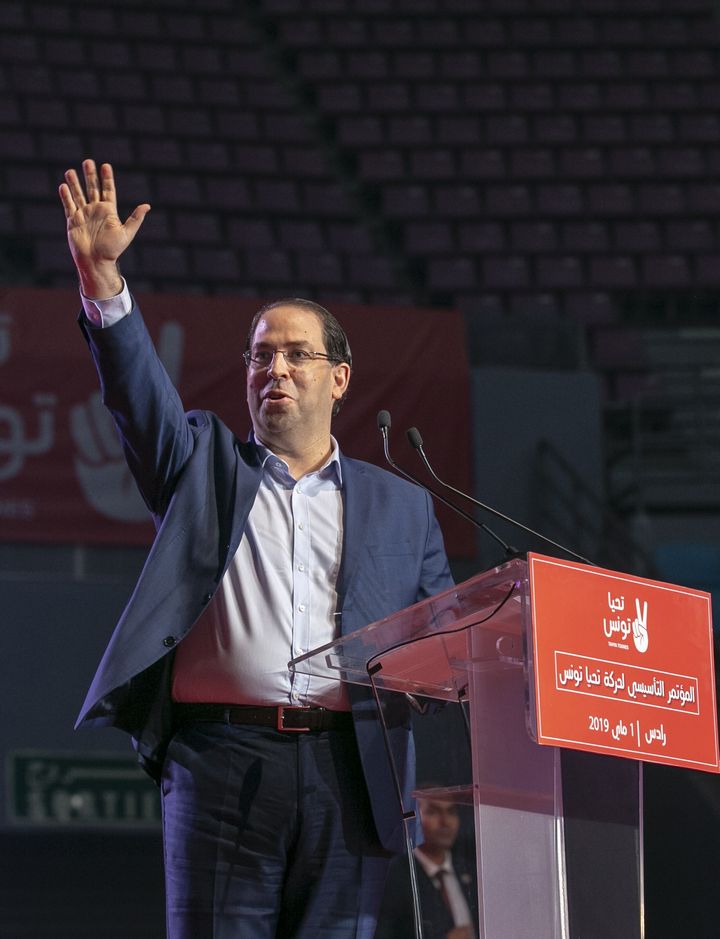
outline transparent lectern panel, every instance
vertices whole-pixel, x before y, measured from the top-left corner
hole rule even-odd
[[[372,682],[378,687],[446,700],[458,700],[467,686],[467,673],[471,670],[501,666],[504,658],[522,657],[522,591],[526,576],[526,563],[517,559],[472,579],[293,660],[289,665],[302,674],[335,673],[339,680],[366,685]],[[468,645],[470,631],[486,631],[483,641],[476,640],[473,651]]]
[[[316,668],[352,684],[370,686],[382,713],[389,716],[388,749],[395,767],[394,778],[407,781],[407,714],[411,714],[419,782],[431,789],[434,799],[460,806],[464,845],[474,845],[477,894],[473,925],[475,939],[605,939],[609,936],[642,939],[642,851],[641,774],[612,757],[605,763],[586,753],[579,773],[576,759],[555,747],[539,746],[532,737],[534,696],[532,651],[525,643],[531,621],[526,562],[516,559],[290,662],[299,672],[313,674]],[[608,861],[603,876],[610,886],[607,891],[593,890],[590,870],[602,858]],[[459,735],[441,724],[453,710],[463,718]],[[411,792],[395,785],[404,813],[412,812]],[[604,801],[594,794],[589,780],[612,796]],[[378,933],[379,939],[413,936],[412,932]],[[404,865],[406,889],[412,866],[406,857],[396,867]],[[366,691],[367,706],[375,706]]]

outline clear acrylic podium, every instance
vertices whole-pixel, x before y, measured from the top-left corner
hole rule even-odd
[[[472,806],[478,892],[477,939],[643,939],[642,766],[636,761],[544,746],[533,742],[533,672],[527,563],[517,558],[296,659],[291,664],[298,672],[311,673],[321,664],[335,672],[339,680],[373,687],[380,706],[385,695],[407,695],[415,713],[433,702],[452,702],[467,717],[471,778],[444,786],[443,767],[454,762],[445,732],[430,737],[429,744],[439,786],[431,790],[432,798]],[[426,718],[415,716],[416,738],[419,724]],[[410,813],[413,805],[402,805],[403,812]]]

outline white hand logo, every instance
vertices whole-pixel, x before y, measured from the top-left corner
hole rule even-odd
[[[75,466],[78,478],[88,503],[100,514],[112,519],[129,522],[144,521],[148,516],[148,510],[139,493],[125,461],[115,425],[109,413],[102,404],[100,394],[94,391],[86,404],[75,405],[70,412],[70,428],[76,447]],[[166,322],[161,327],[158,345],[158,353],[173,383],[177,383],[180,373],[184,340],[182,327],[176,322]]]
[[[647,622],[647,616],[648,606],[647,601],[643,602],[642,610],[641,611],[640,600],[636,599],[636,616],[632,624],[633,640],[638,652],[643,653],[647,651],[649,642]]]

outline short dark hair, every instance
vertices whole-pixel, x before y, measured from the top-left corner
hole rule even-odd
[[[261,307],[254,315],[246,338],[246,350],[250,350],[258,323],[264,314],[273,309],[287,306],[311,312],[320,320],[326,353],[333,364],[346,363],[352,368],[352,355],[347,335],[335,316],[324,307],[312,301],[301,298],[282,298],[268,303]],[[347,395],[347,390],[342,398],[335,402],[332,411],[333,417],[337,414]]]

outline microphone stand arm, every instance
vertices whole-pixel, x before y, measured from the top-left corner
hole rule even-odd
[[[489,527],[439,493],[433,488],[424,484],[397,464],[391,456],[389,451],[388,426],[380,426],[383,440],[384,453],[386,460],[396,471],[419,487],[428,491],[432,496],[488,535],[500,545],[508,558],[516,557],[519,553],[516,548],[508,544]]]
[[[583,563],[592,564],[588,559],[508,516],[469,495],[442,481],[434,471],[424,451],[422,438],[416,428],[411,428],[407,433],[407,437],[411,445],[417,450],[430,474],[439,484],[483,510],[500,519],[549,544]]]

